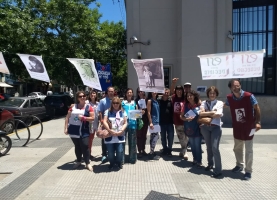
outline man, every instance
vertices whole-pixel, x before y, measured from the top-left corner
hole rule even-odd
[[[247,180],[251,179],[253,159],[253,139],[254,135],[252,133],[260,130],[261,126],[261,121],[260,123],[261,116],[260,109],[257,101],[253,94],[242,90],[240,82],[238,79],[234,79],[229,82],[228,86],[233,94],[228,94],[226,100],[225,105],[230,107],[230,113],[231,111],[233,129],[234,143],[234,148],[233,150],[235,154],[236,160],[236,166],[231,170],[234,172],[239,172],[243,170],[243,147],[245,143],[245,170],[244,179]]]
[[[97,110],[99,114],[99,119],[102,125],[104,117],[104,112],[108,109],[109,109],[111,105],[111,101],[114,96],[114,88],[112,87],[108,87],[107,92],[107,96],[105,98],[101,99],[97,108]],[[104,139],[102,139],[102,162],[105,162],[107,158],[107,149],[105,144],[104,143]]]
[[[173,117],[173,107],[172,102],[173,101],[169,100],[170,90],[167,88],[165,88],[165,92],[162,97],[159,101],[160,109],[160,120],[161,134],[161,138],[163,149],[162,154],[172,156],[172,148],[174,137]]]
[[[184,90],[185,94],[191,90],[191,83],[187,82],[185,83],[184,84]]]

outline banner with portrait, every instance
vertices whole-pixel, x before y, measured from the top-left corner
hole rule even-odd
[[[96,67],[99,79],[102,89],[102,91],[106,91],[108,87],[112,86],[112,78],[111,67],[109,63],[105,65],[101,65],[100,61],[99,63],[98,61],[96,64]]]
[[[131,59],[132,62],[137,74],[139,86],[141,91],[149,92],[164,93],[164,87],[165,89],[164,82],[163,58],[157,58],[155,59]]]
[[[0,72],[6,74],[10,74],[9,70],[5,62],[2,52],[0,52]]]
[[[80,76],[83,82],[83,84],[92,88],[102,91],[101,85],[100,83],[93,59],[85,59],[71,58],[67,58],[75,67],[79,73]]]
[[[17,54],[20,58],[24,64],[28,72],[31,77],[31,78],[47,82],[51,82],[50,81],[48,74],[41,56],[25,54]]]
[[[264,50],[254,51],[231,52],[225,53],[215,54],[199,55],[202,75],[202,80],[217,79],[243,78],[262,77],[263,67],[263,56],[266,50],[262,49]]]

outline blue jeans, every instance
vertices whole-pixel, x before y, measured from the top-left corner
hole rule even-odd
[[[199,164],[203,163],[202,162],[202,153],[201,144],[202,136],[198,136],[200,137],[190,137],[189,140],[190,144],[193,157],[193,161],[198,163]]]
[[[108,159],[111,165],[118,164],[116,165],[121,165],[123,157],[123,143],[112,143],[110,144],[106,144],[106,145],[108,152]]]
[[[160,125],[161,129],[161,140],[163,148],[163,150],[171,152],[172,151],[172,147],[174,138],[174,129],[173,124],[167,124],[163,125]],[[167,145],[168,142],[168,147]]]

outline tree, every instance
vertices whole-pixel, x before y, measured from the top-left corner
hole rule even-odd
[[[70,0],[66,1],[62,0],[15,0],[13,1],[4,1],[0,2],[0,51],[4,52],[4,56],[11,73],[21,77],[21,79],[28,80],[29,76],[22,63],[16,55],[16,53],[21,53],[38,55],[42,55],[46,67],[49,75],[50,79],[59,81],[59,83],[71,86],[81,84],[81,80],[76,70],[65,58],[92,58],[103,63],[111,63],[114,84],[127,84],[126,61],[126,57],[124,53],[126,37],[124,27],[122,23],[111,23],[105,22],[101,24],[99,20],[101,16],[97,8],[91,10],[88,6],[92,3],[98,3],[93,0]]]

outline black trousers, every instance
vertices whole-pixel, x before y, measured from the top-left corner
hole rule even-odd
[[[101,143],[102,151],[102,156],[106,156],[107,158],[107,148],[105,142],[104,144],[104,140],[103,138]]]
[[[83,155],[85,163],[88,164],[90,163],[90,154],[88,146],[89,141],[89,137],[85,137],[87,138],[71,138],[75,146],[75,154],[77,158],[77,162],[81,162],[82,156]]]

